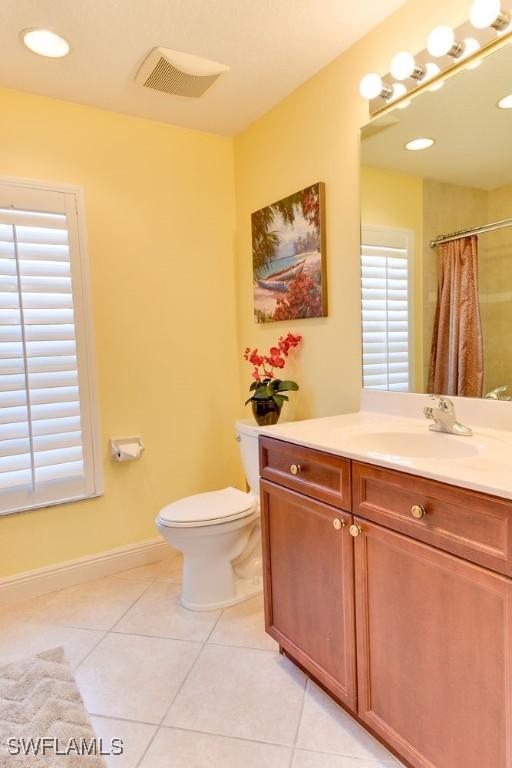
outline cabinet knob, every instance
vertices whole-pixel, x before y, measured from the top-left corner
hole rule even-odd
[[[351,536],[355,538],[357,538],[363,532],[360,526],[353,524],[352,526],[351,524],[349,531]]]
[[[426,516],[426,511],[424,507],[420,505],[414,505],[411,509],[411,514],[415,519],[419,520]]]
[[[292,464],[290,468],[290,472],[295,476],[299,474],[301,470],[301,466],[296,464]]]
[[[332,522],[333,526],[336,530],[340,530],[345,527],[345,522],[339,519],[340,518],[334,518]]]

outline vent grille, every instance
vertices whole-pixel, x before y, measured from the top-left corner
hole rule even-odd
[[[135,79],[140,85],[168,94],[186,97],[198,98],[208,90],[221,74],[229,69],[227,66],[191,55],[178,52],[163,48],[154,48],[147,57],[143,63]]]

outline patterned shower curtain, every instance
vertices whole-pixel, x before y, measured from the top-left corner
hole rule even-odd
[[[439,245],[439,282],[437,306],[434,325],[428,387],[428,392],[434,394],[455,395],[473,397],[482,397],[484,372],[482,327],[478,289],[478,237],[470,236]]]

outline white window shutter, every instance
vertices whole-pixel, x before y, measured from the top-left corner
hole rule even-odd
[[[412,268],[412,234],[407,231],[364,227],[362,237],[361,269],[362,289],[363,378],[363,387],[371,389],[410,392],[413,387],[413,342],[410,295]]]
[[[100,491],[100,479],[95,442],[97,438],[94,388],[92,372],[88,370],[90,358],[84,283],[78,231],[76,194],[69,192],[54,191],[0,181],[0,514],[92,496]]]

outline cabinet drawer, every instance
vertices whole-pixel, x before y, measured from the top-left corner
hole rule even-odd
[[[400,532],[506,575],[512,576],[512,502],[399,472],[352,462],[353,510],[354,514]],[[417,514],[425,513],[423,517],[414,518],[413,507],[421,508],[415,510]]]
[[[350,511],[351,507],[350,474],[350,461],[333,455],[281,441],[260,436],[260,473],[262,478],[273,482],[334,506]]]

